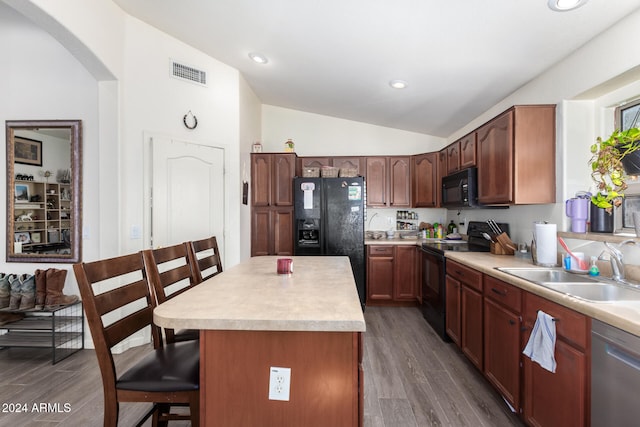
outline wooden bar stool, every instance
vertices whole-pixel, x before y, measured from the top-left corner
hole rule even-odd
[[[190,419],[192,426],[199,426],[199,341],[190,341],[171,344],[163,343],[159,328],[153,324],[153,310],[156,305],[146,276],[142,254],[138,253],[87,263],[74,264],[73,269],[77,279],[87,319],[95,347],[103,383],[104,399],[104,427],[117,427],[120,402],[150,402],[155,404],[137,425],[141,424],[153,414],[153,425],[166,425],[167,420],[180,419]],[[155,348],[128,370],[120,375],[116,371],[111,350],[114,346],[141,329],[150,327]],[[190,407],[190,415],[170,414],[171,406],[186,406]],[[108,324],[105,319],[116,318]]]

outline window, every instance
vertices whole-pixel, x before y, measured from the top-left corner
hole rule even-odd
[[[622,131],[635,127],[640,127],[640,98],[633,101],[617,108],[616,109],[616,115],[617,127]]]

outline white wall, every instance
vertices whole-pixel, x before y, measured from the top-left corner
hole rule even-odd
[[[315,114],[268,105],[263,105],[262,136],[263,152],[279,152],[284,151],[284,142],[291,138],[294,142],[296,154],[303,156],[344,155],[386,155],[395,154],[402,155],[413,154],[438,150],[446,145],[445,139],[427,135]]]
[[[47,33],[17,12],[0,2],[0,40],[4,40],[0,47],[0,53],[5,60],[0,68],[0,89],[4,102],[0,102],[0,121],[13,120],[81,119],[83,123],[85,146],[90,146],[96,143],[98,131],[98,86],[95,79],[69,51]],[[32,274],[36,268],[43,268],[42,264],[32,263],[6,263],[6,245],[0,245],[0,271],[7,273],[25,273]],[[86,171],[96,166],[98,162],[97,158],[90,158],[85,161],[84,195],[98,194],[99,189],[95,181],[88,179]],[[23,171],[33,174],[35,180],[45,181],[40,174],[45,168],[58,169],[49,162],[50,155],[49,151],[43,151],[43,167],[30,167]],[[67,275],[65,294],[79,294],[72,272]],[[0,198],[6,201],[6,178],[3,172],[0,179]],[[84,211],[85,221],[96,222],[95,211]],[[85,256],[94,258],[98,255],[90,245],[84,249]],[[48,266],[70,271],[69,264],[52,264]],[[6,209],[1,209],[0,214],[0,223],[6,223]],[[6,164],[6,150],[0,150],[0,158]],[[55,182],[55,170],[51,181]],[[32,138],[43,140],[38,135]],[[69,160],[67,145],[67,164]]]
[[[251,214],[250,204],[251,196],[250,192],[251,172],[250,153],[254,142],[261,140],[261,110],[262,106],[260,101],[244,79],[241,76],[240,81],[240,153],[239,161],[240,181],[236,184],[242,189],[243,182],[246,182],[248,187],[247,198],[247,204],[240,204],[240,234],[241,248],[240,259],[248,259],[251,255]]]

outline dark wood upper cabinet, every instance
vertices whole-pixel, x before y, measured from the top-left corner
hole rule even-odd
[[[438,171],[438,153],[434,152],[413,156],[413,184],[412,188],[413,194],[413,207],[434,207],[438,206],[438,189],[440,181]]]
[[[447,147],[447,175],[454,173],[460,169],[460,146],[459,141],[457,141]]]
[[[485,204],[534,204],[555,203],[555,105],[533,105],[531,106],[515,106],[477,129],[477,141],[479,202]]]
[[[390,182],[389,185],[389,207],[411,207],[411,156],[395,157],[389,157]]]
[[[476,166],[477,161],[476,158],[476,132],[474,131],[466,136],[459,140],[460,154],[460,169],[464,169]]]
[[[366,157],[366,184],[367,206],[382,207],[388,206],[388,183],[387,157],[381,157]]]

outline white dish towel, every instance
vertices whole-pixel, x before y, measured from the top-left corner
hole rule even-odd
[[[556,371],[556,362],[554,356],[556,337],[556,331],[554,318],[540,310],[537,314],[537,318],[534,327],[527,344],[523,352],[526,356],[530,357],[532,361],[537,363],[543,368],[553,373]]]

